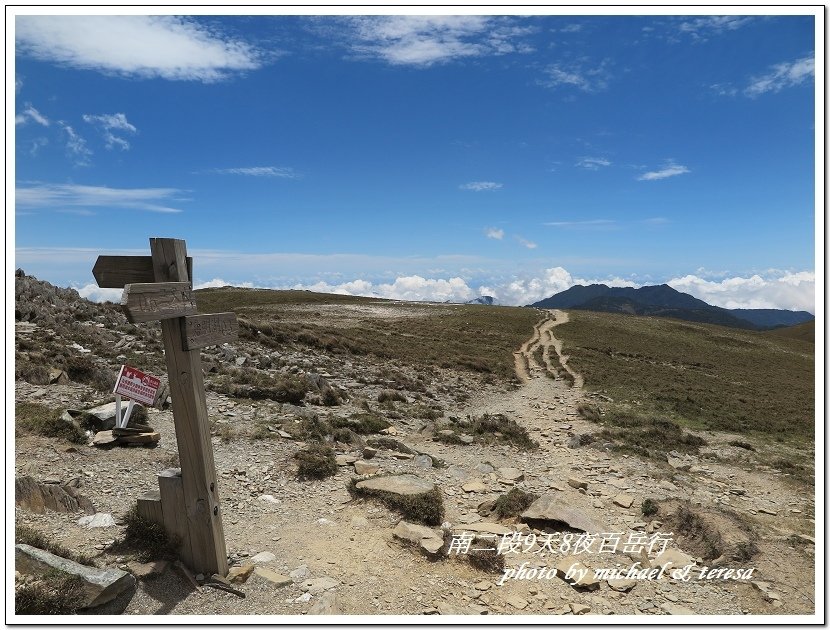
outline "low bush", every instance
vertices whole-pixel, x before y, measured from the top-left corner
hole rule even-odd
[[[87,440],[86,433],[73,423],[62,419],[60,410],[55,410],[37,403],[22,402],[15,405],[15,420],[17,426],[30,432],[49,437],[59,438],[77,444],[85,444]]]
[[[666,453],[673,450],[690,453],[697,453],[706,442],[703,438],[684,431],[677,423],[664,418],[649,416],[641,416],[624,413],[606,414],[603,423],[607,426],[597,434],[600,439],[613,442],[617,450],[632,452],[645,457],[661,457]]]
[[[647,517],[657,514],[659,510],[659,506],[656,501],[650,498],[647,498],[643,500],[641,507],[642,514]]]
[[[377,433],[391,426],[389,422],[376,413],[370,412],[352,414],[347,418],[336,418],[332,420],[333,426],[337,428],[347,428],[361,435],[367,435]]]
[[[337,466],[334,452],[330,447],[320,444],[314,444],[298,452],[293,455],[298,462],[297,476],[302,479],[323,479],[331,476],[337,473]]]
[[[141,562],[163,559],[174,561],[178,558],[178,552],[181,542],[177,537],[170,536],[165,528],[159,524],[144,518],[139,512],[136,504],[124,516],[125,530],[123,539],[114,545],[113,550],[128,550],[134,552]]]
[[[353,478],[348,484],[347,489],[352,496],[362,496],[377,499],[389,508],[400,511],[407,520],[419,522],[432,526],[440,525],[443,521],[444,515],[443,499],[440,490],[436,487],[427,492],[413,495],[400,495],[392,493],[362,488],[357,488],[356,483],[361,479]]]
[[[477,438],[484,442],[499,441],[509,442],[521,450],[532,450],[538,448],[538,444],[530,438],[526,429],[513,420],[502,414],[486,414],[478,418],[474,418],[470,425],[470,431]]]
[[[494,509],[499,518],[517,517],[523,512],[540,496],[536,494],[524,491],[519,488],[513,488],[508,492],[498,497],[495,502]]]

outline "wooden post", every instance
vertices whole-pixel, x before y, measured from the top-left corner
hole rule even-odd
[[[199,316],[192,293],[192,259],[187,257],[184,240],[153,238],[150,242],[152,256],[99,256],[92,272],[100,287],[113,288],[124,287],[122,305],[130,322],[161,321],[168,375],[167,390],[159,393],[160,407],[169,394],[172,399],[174,422],[181,470],[164,470],[159,476],[159,494],[144,495],[138,501],[139,513],[153,522],[161,523],[169,534],[180,538],[180,558],[197,573],[227,575],[228,569],[217,478],[212,447],[199,348],[235,340],[238,334],[238,324],[233,313]]]
[[[181,470],[182,504],[187,521],[192,561],[188,562],[187,552],[182,559],[198,573],[227,575],[228,567],[217,481],[204,388],[200,351],[183,349],[184,327],[183,316],[161,321],[162,332]],[[185,244],[181,239],[151,238],[150,243],[153,272],[155,282],[190,282]],[[162,502],[167,522],[165,493],[162,487]]]

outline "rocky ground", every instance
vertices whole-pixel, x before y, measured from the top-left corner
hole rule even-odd
[[[298,375],[314,374],[345,395],[342,405],[291,404],[231,397],[209,390],[207,396],[229,559],[236,572],[251,576],[232,585],[245,596],[194,585],[172,568],[139,580],[137,590],[96,611],[140,615],[171,614],[225,615],[378,614],[549,615],[664,615],[814,614],[814,496],[774,470],[754,470],[740,463],[746,452],[729,444],[736,436],[706,433],[708,444],[697,456],[671,455],[664,461],[626,456],[580,439],[597,428],[577,411],[582,404],[603,405],[602,393],[592,393],[562,355],[555,328],[567,315],[556,311],[528,334],[530,341],[516,353],[520,385],[488,384],[475,373],[436,370],[422,382],[424,391],[399,389],[406,402],[391,402],[383,410],[393,426],[384,432],[402,448],[365,450],[362,445],[334,444],[338,459],[337,474],[319,481],[298,480],[295,453],[304,446],[286,430],[312,413],[323,419],[377,407],[378,394],[396,384],[384,374],[418,376],[408,367],[370,357],[342,357],[313,352],[273,351],[245,342],[205,351],[205,366],[254,364]],[[503,571],[487,572],[473,566],[462,553],[439,552],[436,557],[393,534],[403,517],[375,500],[351,496],[346,487],[360,470],[386,474],[409,474],[437,485],[445,507],[443,531],[491,533],[495,545],[505,532],[518,532],[521,544],[503,548],[504,570],[555,567],[569,554],[528,543],[528,536],[579,534],[582,527],[563,528],[555,510],[567,507],[571,525],[587,524],[623,540],[672,532],[679,506],[687,504],[707,531],[667,537],[675,565],[695,564],[689,581],[665,577],[656,581],[589,580],[573,587],[560,573],[541,579],[503,579]],[[19,505],[15,522],[36,529],[64,547],[92,555],[98,565],[141,572],[133,557],[114,546],[124,533],[123,517],[141,494],[157,489],[157,473],[178,463],[172,411],[149,408],[147,421],[161,436],[158,446],[99,449],[18,431],[15,442],[15,473],[39,482],[69,484],[101,513],[115,516],[115,524],[93,529],[77,524],[84,511],[36,513]],[[525,427],[539,448],[523,451],[508,443],[447,443],[436,441],[437,422],[499,413]],[[16,383],[15,402],[36,402],[55,409],[84,409],[108,400],[91,386],[56,377],[51,384]],[[577,559],[590,569],[664,565],[669,556],[621,548],[613,551],[592,547]],[[515,487],[542,496],[541,519],[495,518],[485,505]],[[29,323],[19,318],[17,340],[29,348],[40,333],[78,354],[72,334],[55,334],[55,320]],[[111,325],[108,314],[98,322],[110,345],[144,353],[153,344],[131,330]],[[754,570],[750,580],[696,579],[705,566]],[[416,405],[440,407],[441,418],[418,418],[406,412]],[[719,559],[706,559],[706,541],[716,535],[724,553]],[[646,498],[659,505],[659,513],[645,517],[641,507]],[[733,560],[732,552],[752,542],[751,556]],[[434,525],[435,536],[452,538]],[[404,453],[404,447],[432,458]],[[86,328],[95,328],[95,314]]]

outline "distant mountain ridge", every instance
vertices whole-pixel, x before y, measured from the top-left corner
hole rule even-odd
[[[769,329],[812,321],[815,316],[805,311],[790,311],[779,309],[729,309],[713,306],[688,294],[680,292],[665,284],[640,287],[612,287],[602,284],[577,285],[530,305],[541,308],[563,308],[666,317],[754,330]]]
[[[492,296],[487,295],[483,295],[471,300],[469,300],[464,304],[476,304],[492,306],[493,305],[499,305],[500,301]]]

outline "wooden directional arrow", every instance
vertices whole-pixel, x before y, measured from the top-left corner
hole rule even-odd
[[[217,345],[237,339],[238,335],[238,324],[235,312],[189,316],[184,318],[183,337],[183,349],[188,350],[194,350],[208,346]]]
[[[155,279],[152,258],[148,256],[102,256],[98,257],[93,269],[93,275],[99,287],[104,288],[123,288],[126,284],[137,283],[152,283]],[[187,257],[188,278],[192,281],[192,257]]]
[[[169,319],[197,314],[197,307],[189,282],[156,282],[154,283],[133,283],[125,285],[122,300],[122,306],[129,322],[136,323]]]

